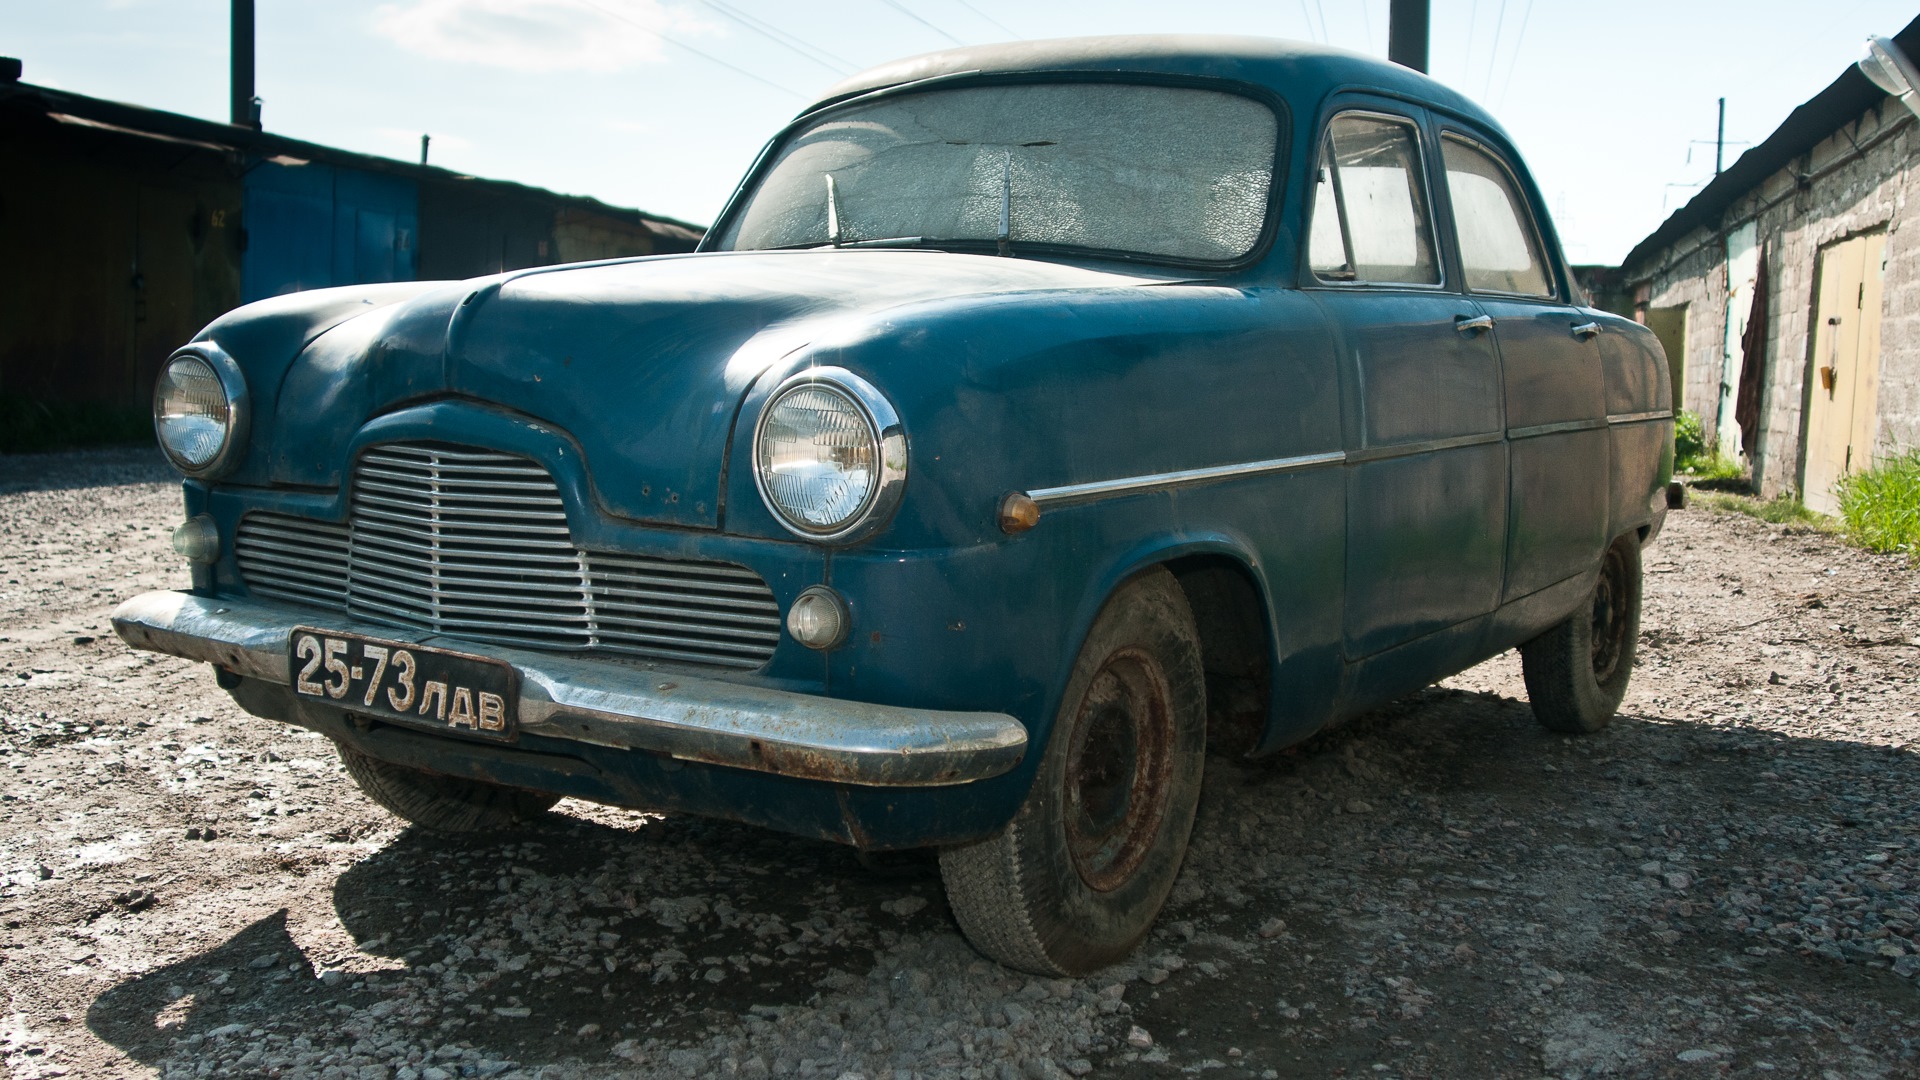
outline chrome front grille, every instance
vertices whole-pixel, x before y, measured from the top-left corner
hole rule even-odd
[[[758,667],[770,657],[780,637],[780,614],[772,592],[755,572],[732,564],[585,551],[573,545],[557,485],[540,465],[518,456],[439,444],[387,444],[364,451],[353,472],[348,526],[256,511],[242,519],[235,552],[249,589],[264,596],[343,612],[369,620],[441,632],[469,639],[551,650],[617,653],[742,668]]]

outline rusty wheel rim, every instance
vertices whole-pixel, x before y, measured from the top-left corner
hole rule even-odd
[[[1103,893],[1120,887],[1131,877],[1151,848],[1167,809],[1173,756],[1173,714],[1170,691],[1157,663],[1141,649],[1123,649],[1109,656],[1090,683],[1075,716],[1065,780],[1067,845],[1077,873],[1088,886]]]
[[[1607,552],[1595,591],[1592,612],[1591,663],[1595,681],[1604,684],[1615,674],[1625,650],[1627,629],[1629,622],[1627,608],[1629,590],[1624,559],[1616,548]]]

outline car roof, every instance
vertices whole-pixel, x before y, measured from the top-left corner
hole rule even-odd
[[[1338,88],[1373,90],[1439,106],[1505,134],[1482,108],[1447,86],[1409,68],[1354,52],[1292,40],[1226,35],[1118,35],[1037,40],[959,47],[897,60],[868,69],[831,86],[807,111],[867,92],[926,79],[969,72],[1074,71],[1144,72],[1230,79],[1270,89],[1300,109],[1310,108]]]

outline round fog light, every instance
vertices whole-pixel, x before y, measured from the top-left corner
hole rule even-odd
[[[787,615],[786,626],[793,639],[808,648],[824,651],[834,649],[845,641],[851,629],[851,616],[845,600],[830,587],[815,585],[803,590],[793,603]]]
[[[218,560],[220,553],[220,540],[217,528],[209,516],[200,514],[178,527],[172,535],[172,545],[177,554],[192,562],[210,564]]]

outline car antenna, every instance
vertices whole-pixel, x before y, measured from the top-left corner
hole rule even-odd
[[[842,238],[835,178],[830,174],[825,174],[827,192],[827,217],[828,241],[835,248],[842,246]]]
[[[1006,154],[1003,170],[1003,189],[997,238],[997,249],[1000,256],[1010,256],[1010,212],[1011,190],[1011,149]]]

